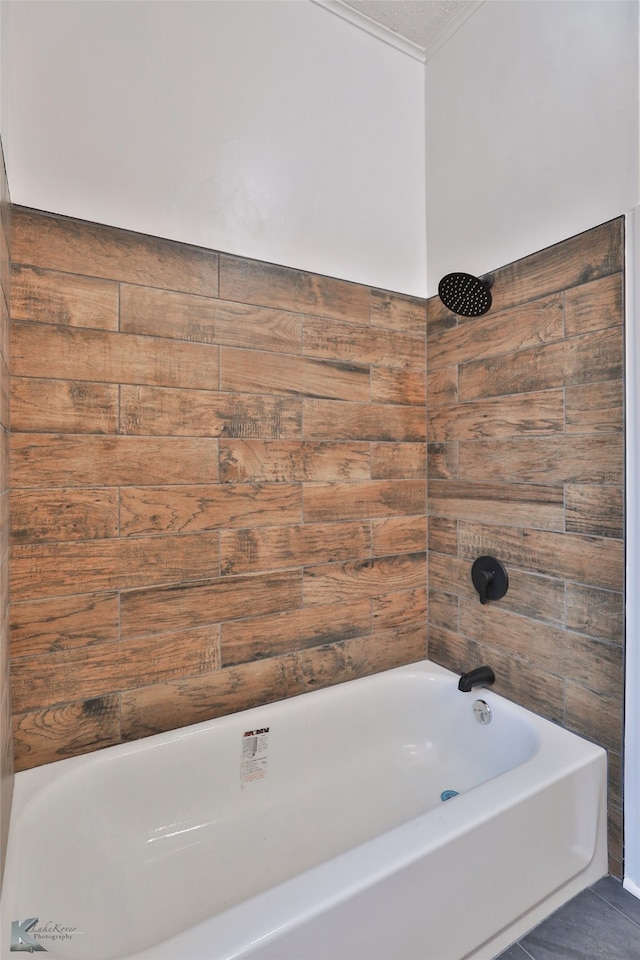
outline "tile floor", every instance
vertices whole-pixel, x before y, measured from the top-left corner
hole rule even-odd
[[[620,882],[607,876],[568,902],[517,943],[501,954],[496,960],[640,960],[640,900],[624,890]]]

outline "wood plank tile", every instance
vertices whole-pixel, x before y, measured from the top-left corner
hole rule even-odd
[[[9,598],[10,576],[9,578],[11,549],[6,539],[3,546],[0,564],[0,595],[6,599]],[[0,515],[5,531],[9,530],[9,493],[5,491],[0,498]],[[5,637],[8,626],[8,603],[5,603],[4,614],[0,619],[0,630],[5,631]]]
[[[623,268],[624,252],[624,221],[621,216],[611,221],[533,254],[495,271],[492,289],[493,305],[492,310],[499,311],[563,290],[615,273],[619,273]],[[429,324],[436,323],[451,312],[434,296],[428,303]]]
[[[373,442],[371,446],[371,479],[426,479],[427,462],[426,457],[426,445],[422,443],[384,443]]]
[[[2,552],[0,560],[0,597],[7,599],[9,595],[8,586],[9,577],[8,572],[10,551],[6,535],[3,538]],[[0,494],[0,520],[3,526],[3,531],[9,531],[9,493],[6,491]],[[5,626],[2,615],[0,617],[0,636]],[[5,602],[4,609],[4,619],[6,619],[9,604]],[[0,669],[2,664],[1,653],[0,655]]]
[[[16,770],[22,770],[69,757],[83,754],[115,744],[120,741],[120,699],[116,694],[64,705],[60,707],[40,709],[21,715],[14,715],[13,728]]]
[[[164,682],[170,679],[197,676],[219,668],[219,626],[214,626],[162,635],[149,639],[119,640],[114,643],[98,643],[33,658],[29,657],[14,659],[12,663],[12,696],[16,713],[29,712],[78,700],[79,696],[93,698],[137,687],[142,675],[148,683]]]
[[[471,361],[491,358],[563,339],[564,298],[562,292],[551,296],[514,306],[506,311],[494,311],[483,317],[461,322],[446,328],[429,329],[428,356],[430,370]]]
[[[304,486],[304,522],[356,519],[369,519],[378,517],[411,516],[424,514],[426,491],[425,481],[415,480],[373,480],[336,483],[311,483]]]
[[[459,444],[458,476],[471,481],[474,477],[490,475],[495,482],[542,483],[621,484],[623,479],[623,444],[621,435],[602,435],[595,436],[574,436],[540,439],[532,438],[508,440],[467,442]]]
[[[96,594],[85,594],[34,601],[14,602],[11,608],[11,635],[12,657],[35,657],[53,652],[83,647],[93,643],[103,643],[116,640],[119,635],[119,600],[116,592]]]
[[[275,656],[309,647],[346,640],[371,633],[372,624],[371,601],[367,599],[302,608],[262,617],[228,622],[222,625],[221,645],[222,665],[227,666]]]
[[[8,202],[0,205],[0,209],[5,213],[0,215],[2,218],[2,229],[0,229],[0,285],[6,296],[8,303],[10,298],[11,276],[11,264],[10,239],[12,230],[11,227],[11,204]]]
[[[245,350],[223,347],[220,356],[220,389],[237,393],[293,395],[368,402],[370,393],[369,365],[319,360],[280,354],[276,363],[270,362],[268,356],[256,350]]]
[[[429,443],[427,446],[427,476],[429,480],[448,480],[457,477],[458,473],[458,443]]]
[[[468,480],[442,480],[432,479],[429,483],[429,494],[428,507],[430,516],[490,523],[496,518],[497,503],[501,525],[510,524],[541,529],[564,530],[565,513],[563,487],[539,483],[520,483]]]
[[[406,517],[402,516],[371,521],[372,537],[372,551],[374,556],[383,556],[395,553],[413,553],[427,551],[427,521],[425,516]]]
[[[413,589],[384,593],[373,597],[372,606],[374,630],[378,633],[385,631],[401,630],[412,625],[426,626],[428,601],[426,587],[422,586]],[[421,656],[426,659],[426,634],[425,636],[425,649]]]
[[[218,254],[203,248],[91,223],[42,213],[22,207],[13,207],[12,258],[14,263],[32,265],[43,268],[210,296],[218,296]]]
[[[567,626],[572,629],[609,642],[623,643],[624,634],[624,602],[622,593],[602,590],[589,586],[569,582],[566,586],[567,606]]]
[[[589,384],[567,387],[565,391],[566,417],[566,433],[622,432],[624,411],[623,382],[619,379]]]
[[[371,369],[371,399],[375,402],[417,405],[426,404],[426,373],[422,372],[377,366]]]
[[[430,339],[438,335],[445,330],[453,328],[457,326],[458,318],[449,311],[440,300],[439,296],[435,295],[427,300],[427,338]]]
[[[35,487],[103,485],[209,483],[217,480],[218,449],[216,440],[200,438],[104,437],[94,436],[14,434],[11,443],[12,486],[26,489]]]
[[[462,598],[460,605],[460,633],[482,644],[497,648],[504,653],[538,665],[544,665],[554,676],[563,677],[567,676],[568,658],[567,648],[571,640],[568,632],[557,626],[514,614],[494,603],[483,606],[476,602]]]
[[[492,658],[500,675],[499,691],[502,695],[553,722],[559,724],[563,724],[564,706],[564,685],[563,681],[547,672],[541,667],[511,658],[507,656],[501,657],[493,653]]]
[[[280,311],[248,304],[236,303],[146,287],[121,284],[120,329],[124,332],[210,344],[250,348],[289,354],[300,354],[302,350],[302,314]]]
[[[515,657],[510,652],[480,644],[477,648],[482,663],[490,663],[496,674],[496,692],[553,722],[564,725],[564,693],[565,681],[548,670],[546,664],[532,663],[527,660]]]
[[[11,429],[20,432],[32,432],[116,434],[118,426],[118,386],[114,384],[93,383],[69,380],[36,379],[13,377],[11,385]]]
[[[152,337],[52,325],[21,323],[12,323],[12,374],[18,376],[94,381],[105,383],[123,383],[211,390],[218,389],[219,348],[214,345],[189,343]]]
[[[563,580],[530,573],[508,564],[509,590],[499,603],[501,608],[523,616],[561,625],[565,622],[565,585]],[[479,598],[471,579],[472,558],[459,558],[453,555],[429,553],[429,585],[433,588],[456,594],[479,605]]]
[[[479,602],[477,594],[471,580],[471,561],[464,558],[459,558],[454,554],[437,554],[433,552],[428,555],[429,588],[455,594]],[[506,595],[511,597],[511,591]],[[502,601],[506,603],[506,597]]]
[[[428,656],[430,660],[457,674],[461,674],[486,662],[483,649],[474,641],[462,636],[457,632],[440,627],[433,624],[428,624]]]
[[[172,586],[126,591],[121,595],[121,625],[123,636],[132,637],[190,628],[210,623],[243,618],[249,610],[253,616],[267,615],[302,606],[302,576],[300,571],[290,570],[256,575],[216,578],[187,584],[188,577],[182,577],[183,581]]]
[[[8,361],[10,354],[9,342],[10,336],[10,324],[9,311],[7,299],[8,294],[4,289],[0,288],[0,347],[3,358]]]
[[[129,487],[120,491],[121,536],[134,536],[157,533],[194,533],[231,527],[261,527],[276,524],[299,523],[302,519],[302,488],[300,484],[240,484],[195,486]]]
[[[607,759],[608,788],[609,798],[619,803],[623,794],[623,779],[622,762],[623,758],[619,752],[609,749]]]
[[[278,441],[221,439],[219,446],[221,482],[260,482],[366,480],[370,478],[370,445],[366,442]]]
[[[444,442],[453,440],[502,439],[513,437],[544,435],[563,433],[565,420],[564,397],[562,390],[548,390],[541,392],[516,395],[507,398],[496,398],[445,406],[427,413],[427,434],[430,442]]]
[[[421,658],[420,646],[411,635],[401,636],[397,645],[389,645],[387,632],[376,636],[355,638],[338,643],[325,645],[298,652],[226,668],[208,677],[206,683],[201,680],[179,680],[126,692],[122,696],[123,738],[132,739],[179,726],[235,712],[387,669]]]
[[[0,491],[8,493],[10,485],[10,431],[4,427],[0,427]],[[8,530],[8,525],[3,528]]]
[[[333,369],[337,364],[374,364],[371,380],[373,404],[332,398],[304,401],[304,442],[301,401],[291,417],[295,432],[253,436],[257,423],[282,421],[282,410],[265,413],[264,396],[243,397],[218,432],[203,435],[236,437],[209,441],[198,450],[189,442],[186,462],[179,448],[144,437],[83,437],[83,453],[63,433],[15,440],[15,469],[26,488],[19,493],[27,503],[36,484],[89,487],[93,484],[132,485],[131,532],[169,529],[210,530],[211,548],[188,569],[171,554],[153,554],[153,541],[201,541],[201,536],[143,537],[149,543],[134,556],[103,556],[87,551],[84,543],[58,544],[66,550],[81,548],[81,554],[21,554],[22,546],[14,547],[19,561],[39,579],[43,567],[45,590],[62,591],[39,602],[52,621],[27,634],[26,658],[51,657],[52,687],[75,703],[69,677],[53,670],[54,664],[95,662],[100,650],[80,651],[84,644],[117,647],[112,636],[101,639],[86,597],[78,598],[53,578],[81,576],[113,599],[129,563],[148,574],[148,550],[157,581],[124,586],[123,614],[126,641],[141,651],[150,644],[138,638],[158,634],[167,640],[165,666],[177,652],[169,649],[166,631],[208,630],[208,623],[228,629],[230,666],[209,671],[206,678],[136,680],[145,687],[124,692],[127,737],[163,728],[168,721],[191,722],[212,710],[224,712],[331,683],[335,680],[425,656],[426,595],[424,491],[424,327],[418,319],[425,306],[382,292],[366,292],[366,310],[360,316],[344,306],[353,290],[341,281],[308,280],[294,271],[238,261],[256,288],[286,299],[285,304],[249,305],[138,287],[139,277],[123,285],[122,338],[160,342],[161,351],[144,360],[137,380],[98,378],[88,370],[86,383],[121,384],[132,426],[140,431],[136,403],[155,428],[170,431],[211,430],[211,409],[194,414],[193,394],[207,391],[211,384],[189,385],[190,397],[179,398],[181,383],[147,382],[144,376],[168,376],[161,363],[171,364],[175,347],[222,348],[223,357],[236,357],[233,376],[253,378],[251,390],[288,391],[293,376],[295,389],[308,390],[313,370]],[[437,344],[429,363],[446,363],[429,376],[428,398],[438,431],[430,434],[430,471],[436,499],[455,515],[432,521],[432,544],[444,551],[431,554],[429,576],[432,593],[430,644],[437,656],[439,646],[467,659],[474,653],[499,668],[501,687],[561,721],[564,717],[564,675],[550,675],[546,663],[528,662],[534,645],[515,654],[503,636],[455,637],[435,624],[444,620],[443,593],[469,610],[468,626],[498,613],[501,629],[526,619],[526,630],[541,629],[543,650],[562,635],[562,657],[571,680],[601,686],[606,696],[619,695],[621,645],[618,637],[592,635],[608,612],[619,625],[623,561],[621,541],[573,532],[562,534],[519,526],[558,516],[559,488],[547,487],[551,459],[569,452],[568,523],[584,523],[590,513],[586,487],[601,483],[609,462],[622,464],[620,439],[612,435],[621,428],[621,323],[607,331],[602,322],[615,319],[619,279],[606,279],[620,252],[621,220],[605,236],[598,230],[593,253],[582,242],[557,257],[556,270],[540,262],[538,271],[523,263],[516,273],[532,302],[544,296],[550,305],[546,325],[535,327],[542,314],[540,302],[511,309],[504,299],[510,294],[499,276],[494,286],[495,308],[513,322],[498,326],[496,311],[481,321],[459,322],[430,307],[430,345]],[[515,394],[507,405],[495,399],[500,393],[480,394],[456,411],[459,353],[438,360],[438,352],[458,342],[468,347],[468,365],[461,371],[461,399],[465,400],[463,372],[481,361],[490,339],[507,367],[513,354]],[[512,588],[497,610],[481,611],[469,578],[470,562],[479,551],[495,553],[508,564]],[[490,450],[512,493],[502,505],[499,527],[478,484],[490,482],[464,473],[472,458]],[[566,282],[539,292],[560,270],[560,260],[572,279],[566,296],[568,328],[574,339],[560,354],[545,353],[558,330],[559,305]],[[597,433],[611,444],[590,445],[595,465],[587,465],[587,437],[558,442],[562,424],[561,394],[567,388],[567,430],[573,434]],[[282,354],[291,367],[274,372],[245,362],[259,351]],[[270,563],[303,565],[312,556],[315,561],[302,592],[302,569],[241,575]],[[373,538],[372,550],[383,554],[380,561],[339,551],[356,551],[354,530]],[[561,369],[559,382],[534,389],[533,397],[521,397],[525,377],[550,376]],[[109,330],[82,330],[80,305],[62,331],[114,337]],[[127,662],[108,664],[103,675],[111,668],[121,687],[134,682]],[[226,577],[211,572],[212,559],[217,565],[218,529],[222,529],[222,557],[230,562]],[[583,593],[594,575],[601,603],[588,609]],[[17,601],[16,608],[24,611],[24,637],[35,601]],[[264,484],[285,492],[281,513]],[[543,505],[534,510],[526,495],[540,487]],[[530,429],[537,442],[552,446],[525,446],[521,431]],[[203,471],[202,454],[216,456],[216,469]],[[335,544],[332,536],[313,537],[324,525],[340,534]],[[226,496],[216,486],[218,449]],[[565,577],[573,578],[567,586],[567,630],[563,630]],[[548,456],[527,466],[524,450]],[[306,522],[301,528],[301,482],[305,487]],[[194,502],[195,487],[217,499]],[[265,619],[275,639],[269,647],[262,632]],[[104,446],[104,440],[132,440],[135,445]],[[506,438],[515,436],[508,455],[500,461]],[[313,305],[303,317],[298,293]],[[415,434],[414,409],[422,419],[421,433]],[[252,656],[266,656],[265,664],[242,662]],[[89,684],[109,679],[88,671]],[[105,479],[105,464],[115,471],[117,480]],[[331,299],[342,304],[334,313],[325,308]],[[541,478],[526,479],[527,469],[541,471]],[[92,350],[99,354],[106,341],[93,341]],[[420,549],[418,562],[407,561],[407,549],[414,555]],[[585,386],[570,379],[572,375],[589,378]],[[35,503],[44,503],[51,492],[47,488]],[[602,380],[617,370],[618,382]],[[336,376],[337,389],[346,389],[344,380]],[[55,529],[54,499],[49,527]],[[39,379],[50,380],[54,375],[48,369]],[[176,580],[166,579],[172,563]],[[36,699],[28,678],[24,688]],[[287,488],[295,488],[294,500],[287,496]],[[158,485],[169,483],[171,490],[157,490]],[[116,363],[107,344],[112,371]],[[133,394],[133,386],[151,389]],[[35,710],[23,716],[42,718]],[[471,335],[475,323],[475,353]]]
[[[303,399],[303,410],[304,434],[305,439],[397,441],[424,441],[426,437],[426,421],[423,407],[370,403],[354,403],[345,401],[329,400]]]
[[[539,667],[558,677],[570,677],[578,683],[587,683],[593,692],[608,695],[620,683],[621,669],[621,649],[619,645],[600,643],[567,630],[527,618],[519,617],[494,605],[477,606],[470,601],[462,600],[460,607],[460,632],[481,644],[497,648],[505,655],[518,657]]]
[[[183,390],[160,387],[122,386],[120,390],[120,409],[121,431],[129,435],[236,437],[277,438],[290,439],[301,436],[302,408],[300,399],[246,395],[199,390]]]
[[[377,673],[424,659],[424,639],[422,629],[408,628],[397,629],[391,643],[389,631],[384,630],[370,636],[359,637],[339,643],[317,647],[295,654],[296,672],[300,678],[301,692],[328,686]]]
[[[0,425],[8,429],[10,425],[10,384],[11,380],[8,367],[4,357],[0,354]]]
[[[624,499],[622,487],[608,486],[595,486],[584,484],[575,485],[570,484],[565,486],[566,504],[566,531],[574,533],[582,533],[622,539],[624,535]]]
[[[0,497],[6,497],[7,503],[8,504],[8,497],[10,473],[9,466],[9,454],[10,442],[8,429],[0,424]],[[2,530],[8,530],[8,506],[7,507],[7,525],[4,524],[5,514],[0,514],[0,519],[3,523]]]
[[[608,855],[609,872],[611,876],[623,880],[624,834],[624,820],[622,804],[614,802],[610,797],[607,808]]]
[[[77,594],[79,582],[84,592],[94,592],[135,587],[150,584],[164,584],[188,581],[202,580],[218,574],[218,533],[201,533],[194,536],[161,536],[49,544],[21,545],[12,547],[11,590],[15,601]],[[168,623],[163,630],[172,629]]]
[[[568,290],[565,295],[565,336],[569,337],[610,326],[623,324],[624,273],[617,273]]]
[[[220,545],[221,575],[255,572],[286,567],[303,566],[311,557],[315,563],[339,561],[371,555],[371,531],[369,523],[344,522],[340,523],[320,523],[222,531]]]
[[[13,544],[55,541],[104,539],[118,536],[118,492],[116,488],[63,488],[36,490],[15,490],[10,494],[11,512],[11,530],[10,537]]]
[[[435,552],[457,556],[457,520],[452,520],[448,518],[436,517],[429,517],[428,522],[428,546],[429,554]]]
[[[216,717],[230,714],[291,696],[293,680],[289,661],[282,657],[273,657],[228,667],[201,678],[191,678],[146,686],[122,693],[122,735],[124,740],[133,740]],[[283,667],[286,663],[286,675]]]
[[[300,311],[322,317],[332,317],[352,322],[369,323],[370,293],[369,288],[358,284],[279,266],[222,254],[220,258],[220,299],[262,305],[296,312]]]
[[[569,729],[598,743],[607,748],[620,751],[622,746],[623,730],[623,702],[621,697],[601,695],[597,696],[580,684],[569,681],[566,684],[566,701],[565,724]]]
[[[426,586],[426,557],[424,553],[418,553],[318,565],[306,567],[304,571],[304,591],[305,605],[310,605],[330,602],[332,598],[339,601],[371,596],[377,596],[385,593],[422,587]]]
[[[384,651],[386,644],[386,655],[389,665],[380,669],[392,669],[398,666],[421,662],[426,659],[428,626],[425,618],[417,622],[411,622],[406,625],[380,631],[375,634],[372,639],[379,642],[381,651]]]
[[[432,371],[429,363],[427,378],[427,410],[429,415],[435,408],[458,402],[458,365],[452,366]]]
[[[464,401],[503,395],[530,392],[583,383],[620,379],[622,375],[623,355],[622,327],[611,327],[563,341],[528,350],[464,364],[459,369],[459,400]]]
[[[371,290],[371,321],[373,325],[424,336],[426,328],[426,300],[396,294],[381,290]]]
[[[619,541],[571,534],[531,530],[510,527],[478,524],[461,521],[459,525],[459,549],[462,556],[472,559],[479,555],[495,555],[506,565],[512,564],[529,571],[566,579],[602,588],[621,591],[624,580],[624,555],[623,544]]]
[[[460,601],[458,595],[435,589],[429,589],[428,596],[428,617],[429,625],[441,628],[450,631],[458,631],[459,627],[459,607]]]
[[[229,398],[213,390],[192,390],[124,385],[120,389],[120,433],[125,435],[190,436],[216,437],[221,434],[228,419]]]
[[[324,318],[305,317],[303,337],[303,353],[308,357],[354,363],[378,365],[424,373],[426,361],[426,341],[424,335],[416,336],[373,326],[360,326]]]
[[[119,290],[116,282],[14,264],[11,275],[11,313],[13,319],[67,326],[86,327],[117,331],[118,327]]]
[[[597,694],[616,696],[623,690],[624,684],[623,652],[621,644],[604,642],[567,631],[566,652],[567,677]]]

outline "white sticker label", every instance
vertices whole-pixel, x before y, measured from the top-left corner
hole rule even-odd
[[[247,731],[243,734],[241,768],[241,785],[251,781],[264,778],[267,771],[267,756],[269,733],[269,728],[260,728],[255,730]]]

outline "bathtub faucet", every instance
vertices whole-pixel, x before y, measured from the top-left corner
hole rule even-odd
[[[488,666],[481,666],[461,675],[458,685],[458,690],[462,692],[470,692],[474,687],[492,685],[495,681],[495,675],[493,669]]]

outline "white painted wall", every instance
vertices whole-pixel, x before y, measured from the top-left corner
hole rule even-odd
[[[439,278],[450,271],[461,270],[480,275],[631,210],[640,198],[638,153],[638,0],[486,0],[463,26],[426,64],[426,131],[428,292],[436,293]]]
[[[8,89],[6,65],[8,60],[9,38],[9,34],[7,22],[7,7],[6,0],[0,0],[0,135],[5,153],[6,155],[6,145],[8,141]]]
[[[245,0],[89,2],[8,2],[11,47],[4,73],[10,88],[7,164],[12,202],[419,295],[426,290],[423,65],[357,29],[308,0]]]

